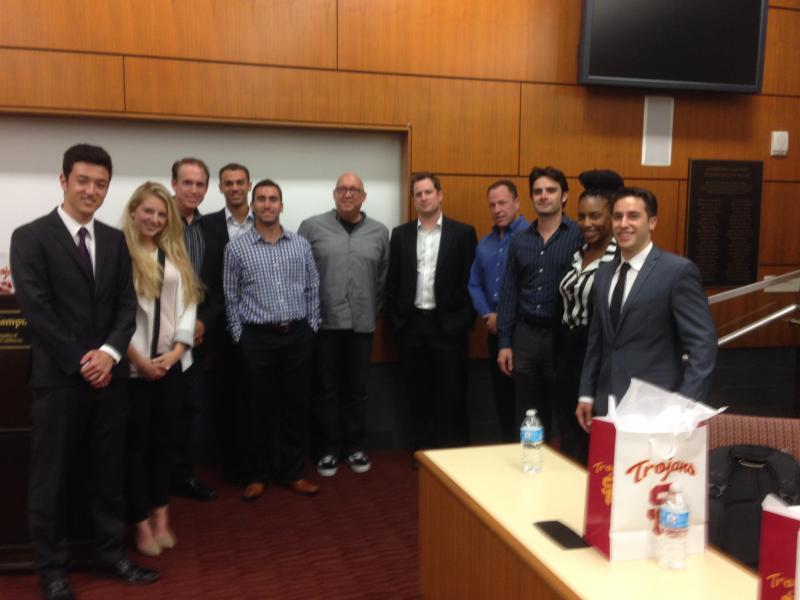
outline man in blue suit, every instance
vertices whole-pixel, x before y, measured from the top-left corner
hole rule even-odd
[[[612,227],[621,255],[600,267],[595,278],[593,303],[594,311],[588,336],[587,350],[581,378],[580,399],[575,415],[583,428],[589,430],[593,414],[606,415],[610,394],[619,402],[634,377],[700,401],[708,395],[716,359],[717,335],[698,268],[689,260],[660,250],[653,245],[651,237],[657,221],[657,200],[652,192],[639,188],[623,188],[616,193],[612,208]]]

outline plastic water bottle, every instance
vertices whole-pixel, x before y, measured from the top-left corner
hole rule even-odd
[[[526,410],[526,416],[521,425],[520,431],[520,435],[522,451],[522,470],[525,475],[529,475],[541,471],[542,467],[542,446],[544,439],[544,430],[541,422],[537,416],[535,408]]]
[[[658,562],[660,566],[671,569],[682,569],[686,567],[687,545],[687,540],[689,524],[689,507],[680,485],[676,483],[671,483],[667,500],[660,506],[659,521],[661,532],[658,542]]]

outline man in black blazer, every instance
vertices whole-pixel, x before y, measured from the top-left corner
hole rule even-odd
[[[225,479],[230,483],[241,486],[248,482],[244,459],[247,446],[246,436],[249,429],[245,408],[247,388],[239,345],[234,343],[228,331],[223,310],[213,327],[214,335],[207,341],[212,355],[210,379],[214,392],[214,414],[222,469]],[[218,246],[224,255],[225,246],[253,227],[253,215],[247,198],[252,186],[249,170],[246,166],[236,163],[228,163],[219,170],[219,188],[225,199],[225,207],[219,211],[203,216],[203,223],[207,236],[218,241]],[[220,264],[220,277],[222,272],[222,264]]]
[[[32,340],[32,359],[30,381],[32,389],[32,452],[29,497],[29,519],[42,598],[65,600],[74,597],[66,580],[68,554],[65,537],[65,483],[76,468],[89,471],[89,497],[95,529],[94,558],[98,569],[131,583],[150,583],[158,577],[158,572],[139,567],[124,557],[122,548],[124,528],[123,484],[127,399],[125,380],[129,369],[125,357],[135,326],[136,300],[131,277],[131,262],[125,240],[121,232],[93,219],[96,211],[103,203],[111,177],[112,161],[104,149],[80,143],[65,151],[60,181],[64,194],[63,204],[51,213],[15,230],[11,241],[11,267],[19,304],[29,324]],[[88,447],[89,463],[78,467],[74,464],[81,448]]]
[[[699,401],[705,400],[710,388],[717,353],[717,335],[698,268],[689,260],[660,250],[652,244],[651,235],[657,220],[657,199],[651,192],[641,188],[623,188],[616,193],[612,208],[612,228],[621,254],[611,262],[603,263],[596,273],[593,289],[594,311],[588,335],[587,349],[581,378],[580,397],[576,415],[581,426],[588,432],[593,414],[606,415],[610,394],[620,401],[634,377]]]
[[[475,315],[467,288],[471,265],[474,258],[477,238],[473,227],[444,217],[441,208],[443,196],[439,177],[427,172],[419,172],[412,177],[412,194],[418,218],[394,229],[391,236],[389,269],[386,294],[387,312],[394,330],[396,343],[408,388],[416,448],[425,448],[464,445],[468,440],[468,422],[466,402],[467,355],[468,332],[474,324]]]
[[[193,364],[184,374],[187,387],[181,411],[171,475],[171,492],[199,501],[209,501],[217,498],[216,491],[197,478],[193,451],[200,431],[205,395],[205,371],[211,345],[208,340],[213,339],[216,333],[215,328],[224,314],[224,295],[222,289],[222,260],[225,242],[205,225],[205,218],[198,209],[207,192],[210,175],[206,163],[198,158],[186,157],[174,162],[172,166],[172,182],[176,203],[184,227],[184,240],[191,263],[204,288],[204,299],[198,307],[193,351]]]

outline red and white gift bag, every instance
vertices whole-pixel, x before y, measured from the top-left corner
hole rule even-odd
[[[775,495],[769,494],[762,504],[763,509],[761,527],[759,567],[761,600],[792,600],[795,596],[795,583],[800,576],[800,557],[798,540],[800,539],[800,506],[788,506]]]
[[[659,507],[665,501],[671,482],[680,482],[689,506],[690,522],[687,547],[689,553],[702,553],[706,544],[707,498],[707,420],[719,412],[704,405],[633,378],[630,388],[616,409],[610,398],[608,417],[594,417],[591,428],[584,538],[612,560],[646,559],[655,556]]]

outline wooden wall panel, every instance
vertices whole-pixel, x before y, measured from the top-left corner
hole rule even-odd
[[[120,57],[18,50],[0,49],[0,106],[32,108],[107,111],[124,111],[124,101],[122,61]]]
[[[630,90],[568,86],[522,84],[520,161],[520,175],[526,174],[533,165],[552,164],[563,170],[568,176],[576,176],[582,171],[593,168],[610,168],[628,177],[675,177],[675,169],[665,168],[641,167],[641,140],[643,116],[643,94]]]
[[[369,71],[569,83],[577,82],[577,49],[580,29],[581,7],[578,1],[561,2],[549,0],[497,0],[493,2],[466,2],[460,0],[339,0],[339,68]]]
[[[134,2],[99,0],[74,0],[67,2],[52,0],[3,0],[0,24],[0,46],[12,46],[151,56],[177,57],[220,61],[336,68],[336,0],[194,0],[190,2],[155,0],[138,0]]]
[[[800,10],[787,10],[771,9],[768,16],[768,32],[766,41],[765,54],[764,75],[762,89],[762,93],[793,95],[800,96],[800,68],[796,67],[800,51]],[[795,64],[795,68],[785,68],[790,64]],[[800,0],[796,3],[800,9]]]
[[[796,180],[800,171],[800,152],[790,152],[789,157],[769,157],[769,140],[771,130],[788,130],[791,139],[800,139],[800,98],[793,97],[684,93],[675,96],[672,165],[668,167],[645,167],[640,164],[644,93],[636,91],[568,86],[522,84],[520,175],[532,164],[553,163],[571,176],[585,169],[602,166],[614,169],[629,177],[687,179],[689,158],[764,160],[765,179]]]
[[[759,262],[763,265],[795,265],[800,264],[800,201],[800,182],[786,183],[768,182],[763,185],[760,230],[760,245]]]
[[[773,157],[769,156],[770,132],[774,130],[789,130],[790,142],[800,139],[800,98],[795,97],[698,94],[685,100],[676,99],[673,150],[673,169],[680,169],[681,178],[688,178],[688,162],[690,158],[704,159],[759,160],[764,162],[764,180],[797,180],[800,175],[800,153],[795,144],[787,157]]]
[[[413,170],[427,169],[439,172],[462,173],[492,173],[512,172],[517,169],[519,84],[409,77],[368,75],[339,72],[215,64],[168,60],[129,58],[125,62],[127,105],[130,112],[201,117],[215,117],[351,125],[411,125],[414,131],[411,154]]]
[[[800,10],[800,0],[770,0],[769,3],[770,8],[784,8],[789,9]]]

